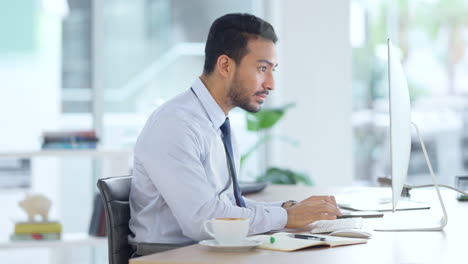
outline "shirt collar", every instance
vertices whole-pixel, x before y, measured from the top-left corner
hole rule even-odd
[[[200,78],[197,78],[191,87],[205,109],[213,125],[213,127],[218,128],[225,122],[226,116],[220,107],[210,93]]]

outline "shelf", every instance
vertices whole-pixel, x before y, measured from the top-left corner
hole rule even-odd
[[[96,237],[90,236],[85,233],[68,233],[66,234],[62,234],[62,238],[59,240],[48,240],[26,241],[0,241],[0,249],[6,249],[39,248],[57,248],[75,246],[82,246],[103,247],[107,246],[107,237]]]
[[[124,156],[129,157],[132,153],[132,151],[127,149],[126,150],[118,149],[72,149],[56,150],[53,149],[49,150],[24,151],[0,151],[0,158],[29,158],[43,156],[81,156],[104,157],[120,157]]]

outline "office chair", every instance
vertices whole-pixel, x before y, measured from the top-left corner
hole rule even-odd
[[[109,264],[128,264],[128,261],[133,253],[133,250],[131,246],[128,242],[128,235],[132,233],[129,228],[130,213],[129,200],[131,182],[132,176],[121,176],[119,177],[114,177],[99,179],[97,185],[100,191],[103,201],[106,214],[106,228],[108,239],[108,252]]]

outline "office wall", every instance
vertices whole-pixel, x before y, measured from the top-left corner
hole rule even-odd
[[[293,102],[298,105],[286,114],[284,121],[280,123],[280,128],[276,132],[299,141],[300,145],[296,147],[276,141],[273,153],[270,158],[272,163],[306,172],[311,176],[316,185],[324,186],[345,185],[351,184],[353,177],[351,113],[352,102],[351,89],[351,50],[349,36],[349,0],[319,1],[293,0],[291,1],[276,1],[273,13],[274,22],[280,39],[278,44],[280,73],[275,94],[275,104]]]
[[[39,148],[41,132],[45,129],[55,129],[59,119],[60,107],[59,101],[60,95],[60,41],[59,37],[60,29],[57,25],[57,20],[46,17],[37,18],[39,11],[34,9],[34,20],[37,27],[31,30],[35,36],[18,40],[25,43],[18,47],[27,46],[32,49],[9,49],[0,55],[0,152],[23,150],[31,151]],[[2,213],[0,219],[0,237],[2,241],[7,240],[14,229],[14,222],[19,221],[25,221],[28,217],[18,205],[18,201],[24,199],[26,193],[39,193],[47,195],[53,202],[50,214],[51,219],[59,219],[61,203],[59,190],[60,180],[58,173],[60,165],[55,158],[33,158],[31,188],[25,189],[16,188],[0,189],[0,199],[2,206]],[[22,249],[20,250],[0,250],[0,258],[3,263],[30,263],[33,255],[35,263],[47,263],[47,257],[49,253],[47,249]],[[24,17],[23,9],[11,9],[12,16]],[[21,32],[22,29],[10,24],[10,26]],[[10,35],[6,34],[2,38],[8,39]]]

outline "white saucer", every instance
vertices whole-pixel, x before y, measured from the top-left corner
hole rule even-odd
[[[243,244],[233,245],[226,245],[220,244],[215,240],[203,240],[199,242],[199,244],[207,247],[211,249],[211,250],[220,251],[222,251],[241,252],[250,250],[264,243],[256,240],[252,240],[246,239]]]

